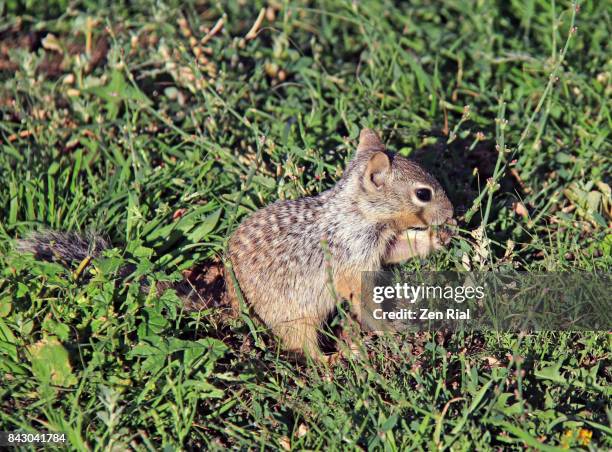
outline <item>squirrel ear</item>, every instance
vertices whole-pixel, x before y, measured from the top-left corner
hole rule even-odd
[[[364,177],[364,184],[367,189],[371,191],[378,190],[385,182],[390,172],[391,163],[389,157],[385,152],[377,151],[370,158],[366,166]]]
[[[360,131],[359,142],[357,148],[357,154],[358,154],[364,151],[373,150],[381,151],[385,150],[384,145],[378,136],[374,131],[370,129],[365,128]]]

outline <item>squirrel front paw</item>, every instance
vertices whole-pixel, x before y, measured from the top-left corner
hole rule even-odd
[[[409,257],[414,256],[425,257],[435,251],[444,247],[444,239],[440,236],[439,231],[429,227],[427,230],[413,230],[407,232],[408,242],[407,247],[411,250]]]
[[[456,224],[455,220],[451,219],[446,222],[445,225],[437,228],[431,227],[425,230],[408,230],[392,241],[383,260],[385,264],[402,262],[408,259],[416,256],[423,257],[448,245],[453,235],[452,230],[447,226],[452,226]]]

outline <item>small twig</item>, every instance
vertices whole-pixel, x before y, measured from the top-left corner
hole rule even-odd
[[[251,40],[255,38],[256,38],[259,29],[264,19],[265,15],[265,8],[262,8],[260,11],[258,16],[253,25],[249,31],[245,36],[245,40]]]
[[[200,45],[204,45],[222,29],[224,25],[226,17],[226,15],[223,15],[216,23],[210,31],[200,40]]]
[[[500,101],[498,118],[496,120],[496,137],[498,156],[492,178],[487,181],[486,188],[488,192],[488,196],[484,216],[482,222],[483,231],[485,230],[488,220],[492,204],[493,196],[498,187],[498,181],[504,171],[500,167],[506,151],[505,146],[505,138],[504,131],[507,121],[505,118],[505,109],[506,105],[502,97]]]
[[[434,442],[438,448],[442,448],[442,444],[440,438],[442,428],[442,424],[445,416],[451,404],[459,401],[466,400],[462,397],[455,397],[447,402],[443,408],[443,409],[439,416],[437,416],[436,425],[434,431],[433,438]]]
[[[449,132],[448,127],[446,108],[444,111],[445,113],[445,132],[449,137],[447,140],[447,144],[449,144],[455,140],[458,134],[460,128],[462,124],[470,118],[470,106],[465,104],[462,116],[460,120],[456,125],[453,130]]]
[[[89,263],[91,262],[92,258],[91,256],[86,256],[80,263],[78,267],[73,274],[73,278],[76,282],[80,276]]]
[[[87,17],[86,24],[86,43],[85,47],[86,55],[91,58],[92,50],[92,30],[94,25],[94,21],[91,17]]]

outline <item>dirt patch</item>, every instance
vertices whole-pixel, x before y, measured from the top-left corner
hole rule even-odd
[[[108,37],[104,34],[92,38],[88,47],[86,37],[82,35],[71,36],[63,35],[53,38],[54,45],[49,45],[45,48],[45,40],[54,35],[46,31],[32,31],[24,30],[17,26],[0,33],[0,71],[12,72],[18,70],[19,64],[15,59],[15,55],[10,55],[16,50],[21,49],[34,54],[43,48],[44,55],[36,69],[37,74],[42,74],[51,79],[55,79],[66,73],[70,72],[73,57],[82,54],[87,54],[90,59],[85,70],[88,74],[95,68],[105,63],[109,48]]]
[[[226,286],[224,264],[219,260],[202,263],[191,269],[184,272],[185,282],[182,286],[189,288],[190,295],[186,301],[186,308],[189,310],[200,310],[210,308],[230,308],[230,302]]]

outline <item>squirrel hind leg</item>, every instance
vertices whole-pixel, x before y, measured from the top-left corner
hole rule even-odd
[[[318,330],[321,322],[317,319],[312,319],[302,318],[275,325],[271,330],[281,341],[283,349],[290,353],[310,358],[316,361],[325,361],[325,356],[319,347],[318,336]]]

